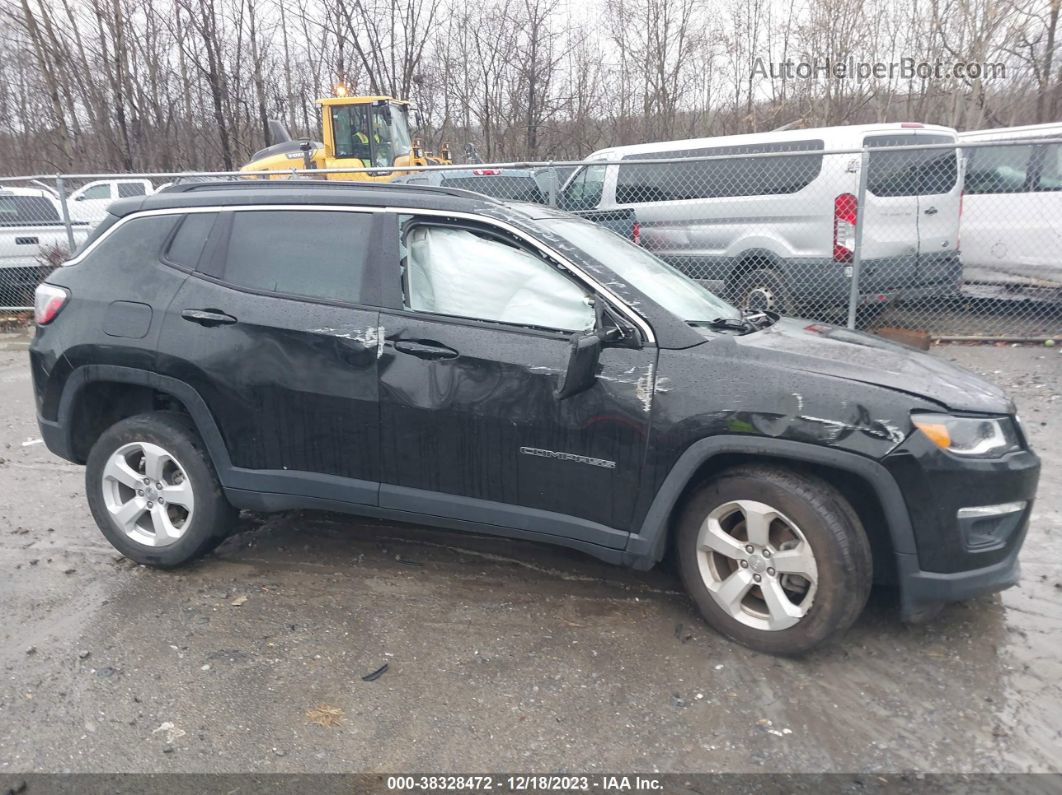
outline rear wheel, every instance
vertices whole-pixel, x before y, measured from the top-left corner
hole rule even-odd
[[[691,499],[680,520],[676,545],[681,575],[686,589],[708,623],[721,633],[756,650],[780,654],[799,654],[818,646],[847,629],[859,615],[869,595],[872,579],[870,546],[855,512],[838,492],[821,479],[770,466],[751,466],[731,469],[706,485]]]
[[[770,268],[758,268],[743,275],[738,281],[736,300],[740,308],[754,312],[772,311],[781,314],[791,314],[794,310],[793,302],[784,281],[778,272]]]
[[[164,567],[180,565],[210,550],[224,539],[236,523],[237,512],[225,499],[212,464],[191,422],[180,413],[156,412],[134,416],[117,423],[102,434],[90,452],[86,469],[86,486],[90,508],[101,531],[120,552],[139,563]]]

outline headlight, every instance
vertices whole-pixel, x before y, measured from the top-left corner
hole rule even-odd
[[[1011,418],[963,417],[940,414],[913,414],[912,423],[938,446],[958,455],[974,457],[997,457],[1022,448]]]

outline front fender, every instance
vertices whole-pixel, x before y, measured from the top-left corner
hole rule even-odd
[[[671,517],[680,497],[698,470],[713,457],[726,454],[739,454],[828,466],[848,472],[862,479],[873,489],[883,508],[894,551],[898,555],[917,554],[913,530],[901,491],[888,470],[878,462],[855,453],[819,445],[765,437],[721,435],[698,440],[688,447],[671,468],[654,498],[638,532],[630,535],[623,562],[636,568],[647,569],[663,558]]]

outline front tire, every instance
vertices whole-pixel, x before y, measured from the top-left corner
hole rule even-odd
[[[721,634],[758,651],[787,655],[802,654],[840,635],[850,627],[865,606],[873,580],[870,544],[855,512],[840,493],[822,479],[773,466],[744,466],[724,472],[699,490],[686,505],[677,528],[676,549],[683,585],[707,622]]]
[[[126,557],[143,564],[166,568],[179,566],[216,547],[234,527],[239,513],[227,502],[210,459],[190,419],[176,412],[156,412],[129,417],[108,428],[91,448],[86,467],[86,489],[91,513],[107,540]]]

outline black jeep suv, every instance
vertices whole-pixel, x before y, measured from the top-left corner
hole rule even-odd
[[[611,562],[647,569],[672,552],[690,596],[712,627],[753,648],[780,653],[803,652],[846,629],[859,615],[874,580],[897,584],[904,618],[925,617],[936,604],[1014,585],[1040,467],[1024,437],[1012,404],[998,388],[937,359],[846,329],[768,314],[744,315],[639,247],[593,224],[547,207],[506,203],[452,189],[315,183],[194,184],[117,203],[78,255],[37,290],[38,333],[30,351],[41,431],[51,451],[85,465],[89,507],[103,533],[122,553],[141,563],[173,567],[211,549],[233,529],[238,508],[266,511],[317,508],[563,544]]]

